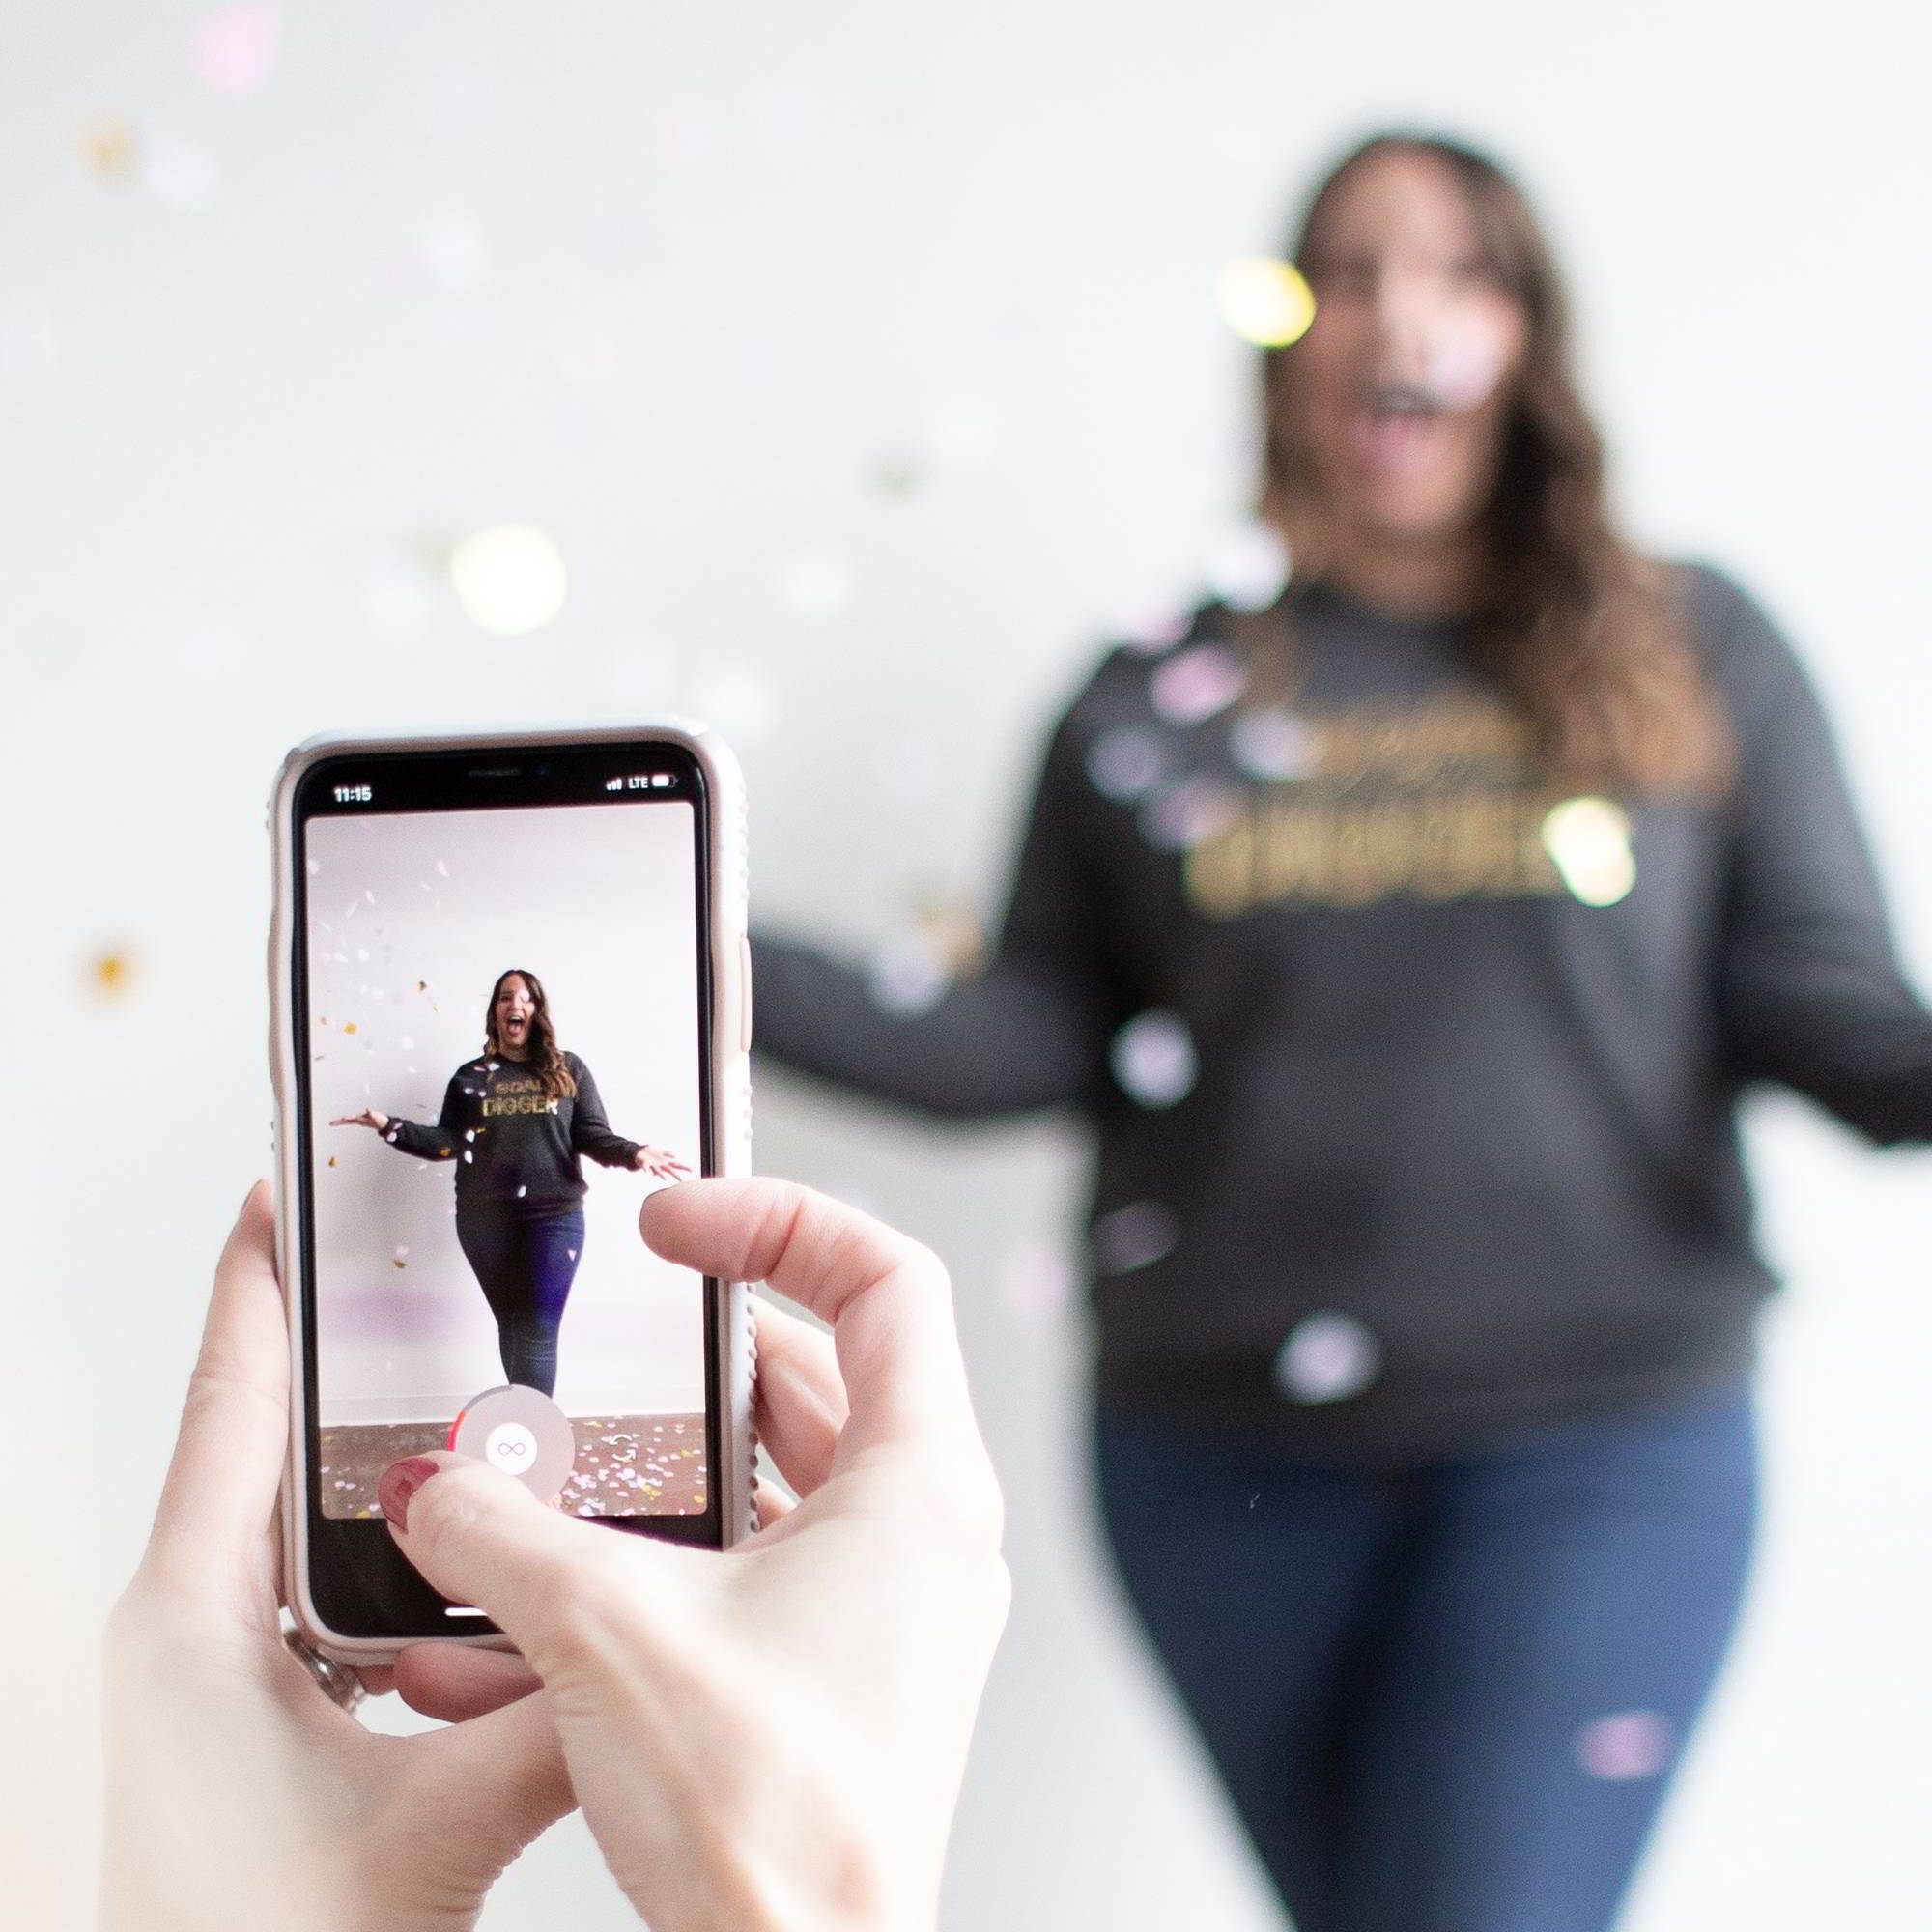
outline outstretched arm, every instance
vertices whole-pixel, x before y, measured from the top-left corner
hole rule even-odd
[[[953,982],[932,1005],[915,1013],[893,1011],[876,1000],[867,972],[803,944],[757,936],[753,943],[755,1038],[760,1052],[801,1072],[940,1117],[973,1120],[1089,1103],[1102,1088],[1109,1014],[1120,1005],[1112,987],[1117,951],[1108,943],[1110,910],[1096,855],[1097,801],[1084,778],[1070,726],[1064,722],[1047,748],[998,943],[985,970]]]
[[[1932,1140],[1932,1016],[1907,982],[1897,960],[1877,875],[1819,701],[1787,645],[1744,595],[1727,586],[1732,645],[1741,655],[1737,719],[1740,757],[1732,853],[1719,961],[1719,998],[1732,1066],[1744,1079],[1775,1079],[1801,1091],[1880,1144]]]
[[[439,1122],[433,1126],[408,1121],[371,1108],[357,1114],[332,1120],[330,1125],[359,1125],[373,1128],[384,1143],[425,1160],[441,1161],[455,1158],[465,1113],[461,1074],[449,1081]]]
[[[635,1143],[611,1129],[595,1080],[582,1060],[573,1055],[568,1060],[578,1088],[572,1114],[571,1139],[574,1151],[605,1166],[641,1170],[663,1179],[676,1179],[690,1173],[689,1166],[665,1148]]]

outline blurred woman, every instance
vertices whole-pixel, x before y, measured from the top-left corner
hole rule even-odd
[[[1932,1020],[1901,980],[1870,863],[1816,701],[1790,651],[1748,597],[1719,573],[1638,555],[1609,519],[1599,440],[1571,377],[1569,326],[1550,255],[1520,191],[1490,159],[1448,140],[1383,136],[1351,153],[1319,187],[1292,253],[1318,303],[1304,338],[1264,355],[1264,512],[1293,559],[1287,589],[1264,610],[1203,604],[1176,639],[1110,654],[1052,732],[999,943],[987,968],[917,1015],[881,1010],[859,972],[768,939],[756,960],[763,1050],[812,1075],[946,1116],[1077,1107],[1099,1137],[1088,1243],[1098,1329],[1096,1460],[1101,1505],[1125,1585],[1300,1932],[1604,1932],[1731,1637],[1753,1529],[1752,1327],[1772,1278],[1753,1246],[1733,1112],[1747,1082],[1782,1080],[1881,1143],[1932,1136]]]
[[[526,970],[499,974],[487,1009],[484,1053],[452,1074],[438,1122],[428,1126],[369,1109],[330,1123],[372,1127],[385,1143],[420,1159],[456,1162],[456,1233],[498,1326],[505,1379],[551,1395],[555,1391],[557,1333],[583,1250],[585,1183],[580,1156],[670,1179],[690,1172],[665,1149],[631,1142],[611,1129],[592,1075],[581,1058],[557,1045],[542,982]]]

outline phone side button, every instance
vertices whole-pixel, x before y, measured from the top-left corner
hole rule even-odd
[[[752,958],[748,935],[741,935],[739,974],[740,1051],[746,1054],[750,1054],[753,1038],[753,1002]]]

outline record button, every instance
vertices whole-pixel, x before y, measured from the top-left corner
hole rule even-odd
[[[451,1428],[447,1446],[454,1452],[469,1456],[517,1478],[543,1502],[554,1501],[573,1471],[577,1444],[569,1418],[550,1398],[527,1386],[512,1384],[484,1391],[467,1404]]]

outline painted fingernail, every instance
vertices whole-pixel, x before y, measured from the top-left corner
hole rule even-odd
[[[378,1484],[378,1499],[384,1515],[399,1528],[407,1529],[407,1518],[409,1502],[417,1490],[438,1472],[440,1465],[428,1458],[415,1457],[397,1462],[385,1470]]]

